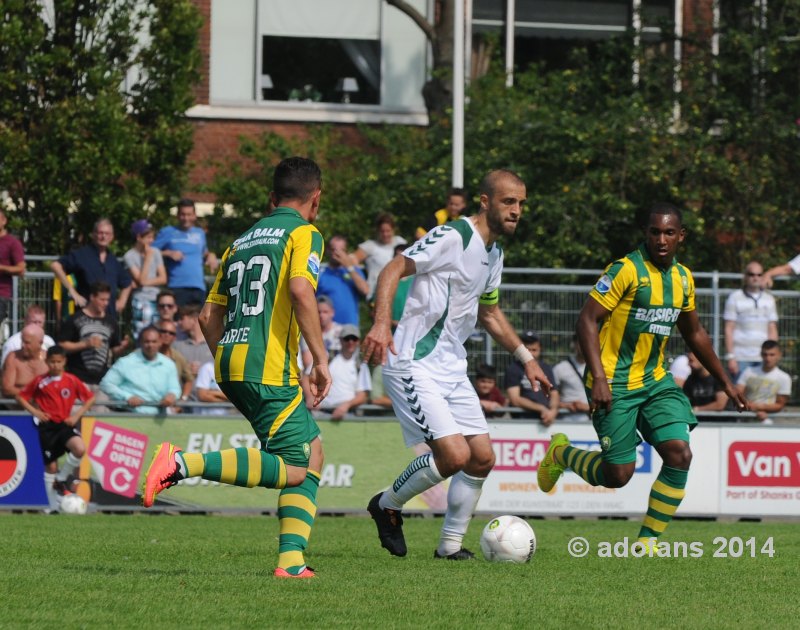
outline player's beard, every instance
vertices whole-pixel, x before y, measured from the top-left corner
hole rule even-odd
[[[501,213],[490,209],[487,215],[487,225],[492,232],[500,236],[510,236],[514,234],[518,223],[509,223],[504,221]]]

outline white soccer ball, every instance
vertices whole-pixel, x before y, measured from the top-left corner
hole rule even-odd
[[[480,541],[481,549],[485,558],[491,562],[525,563],[529,561],[536,549],[536,536],[530,525],[523,519],[510,515],[503,515],[492,519],[483,530]]]
[[[83,515],[87,513],[87,503],[83,498],[76,494],[70,494],[63,497],[61,501],[60,508],[61,511],[66,514],[70,514]]]

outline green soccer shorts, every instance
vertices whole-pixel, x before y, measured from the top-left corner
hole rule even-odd
[[[618,388],[613,390],[611,412],[599,408],[592,416],[593,424],[598,436],[603,454],[603,460],[611,464],[624,464],[636,461],[636,449],[643,439],[655,447],[668,440],[690,441],[690,432],[697,424],[690,402],[683,392],[675,383],[670,374],[662,379],[635,390]]]
[[[261,443],[261,449],[268,453],[278,455],[289,465],[301,467],[308,467],[311,450],[310,443],[321,433],[318,426],[304,403],[302,391],[299,386],[270,386],[257,383],[230,381],[218,384],[233,405],[248,419]]]

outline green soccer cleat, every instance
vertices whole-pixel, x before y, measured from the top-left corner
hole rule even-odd
[[[562,433],[556,433],[552,435],[550,443],[543,459],[540,463],[537,474],[537,481],[540,489],[546,493],[551,491],[564,471],[564,467],[556,463],[554,457],[554,450],[558,447],[569,446],[570,442],[566,435]]]
[[[144,507],[149,508],[154,504],[157,495],[164,490],[176,484],[180,478],[178,474],[178,466],[174,455],[182,449],[168,442],[164,442],[159,445],[148,469],[142,489],[142,499]]]

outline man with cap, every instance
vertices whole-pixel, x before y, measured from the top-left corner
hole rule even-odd
[[[133,281],[134,289],[131,302],[132,310],[132,326],[134,335],[137,339],[140,332],[157,318],[157,308],[156,304],[159,291],[167,283],[167,275],[162,255],[160,250],[152,246],[154,239],[154,229],[151,223],[146,219],[140,219],[132,223],[131,231],[135,241],[135,245],[124,254],[123,261]]]
[[[345,415],[358,406],[367,402],[371,384],[370,372],[366,363],[362,362],[359,351],[360,331],[354,324],[346,324],[341,327],[339,335],[341,346],[340,352],[333,357],[329,364],[329,368],[333,383],[327,396],[319,405],[320,410],[329,413],[332,420],[341,420]]]
[[[539,419],[544,426],[549,426],[556,420],[560,403],[559,393],[555,387],[551,388],[549,397],[540,390],[535,391],[526,375],[522,364],[516,358],[507,368],[505,378],[506,392],[510,406],[518,407],[524,410],[524,417],[534,417]],[[521,341],[539,363],[540,367],[551,383],[555,384],[556,380],[551,366],[539,360],[541,353],[541,343],[539,337],[531,330],[523,332],[520,336]]]

